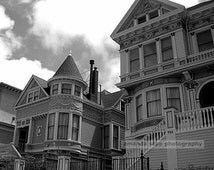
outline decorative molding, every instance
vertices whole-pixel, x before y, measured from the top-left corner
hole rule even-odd
[[[185,83],[184,84],[187,89],[187,90],[194,89],[199,86],[199,83],[198,82],[193,80],[194,81],[190,81]]]

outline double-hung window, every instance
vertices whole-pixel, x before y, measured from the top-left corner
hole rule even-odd
[[[113,148],[115,149],[119,149],[119,127],[115,125],[113,125]]]
[[[132,72],[136,71],[140,69],[139,54],[139,49],[137,48],[130,50],[129,54],[130,56],[130,72]]]
[[[69,113],[59,113],[59,117],[58,128],[58,139],[67,139],[68,137],[68,133],[69,117]]]
[[[33,91],[28,93],[28,97],[27,102],[30,103],[34,101],[40,100],[39,99],[39,90],[35,90]]]
[[[69,84],[66,83],[62,84],[62,86],[61,93],[64,94],[71,94],[72,92],[72,84]]]
[[[214,45],[212,35],[210,28],[209,30],[204,31],[197,34],[197,36],[198,48],[199,52],[211,49],[212,48],[214,48]]]
[[[73,117],[72,130],[72,140],[78,141],[79,133],[79,116],[74,114],[73,113]]]
[[[166,88],[167,102],[167,106],[169,107],[171,106],[176,108],[177,109],[176,112],[180,112],[181,110],[181,105],[180,96],[179,87],[169,87],[171,88]]]
[[[144,67],[148,67],[152,66],[157,65],[157,56],[156,47],[156,43],[155,42],[145,45],[144,46],[144,65],[145,63]]]
[[[49,113],[48,122],[48,132],[47,139],[49,140],[53,140],[54,135],[54,131],[55,119],[55,113],[51,113],[50,115]]]
[[[136,99],[136,116],[137,122],[141,120],[142,118],[142,95],[141,94],[137,96]]]
[[[155,89],[157,90],[154,90],[146,92],[147,106],[147,116],[150,117],[161,115],[162,115],[161,99],[160,89]]]
[[[162,61],[165,62],[170,60],[173,59],[173,52],[171,38],[172,37],[168,37],[161,40],[162,59]]]
[[[110,130],[110,126],[109,125],[105,125],[104,128],[104,149],[108,149],[109,147],[109,140]]]
[[[76,85],[75,84],[75,89],[74,94],[75,96],[79,96],[80,98],[81,94],[81,87]]]

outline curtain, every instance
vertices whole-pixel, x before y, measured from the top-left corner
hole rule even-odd
[[[59,117],[58,128],[58,139],[67,139],[68,137],[68,130],[69,118],[69,114],[67,113],[59,113]]]
[[[176,112],[180,112],[181,110],[181,106],[180,95],[179,88],[177,87],[170,87],[172,88],[168,88],[166,89],[167,99],[167,106],[169,107],[171,106],[176,108],[177,109]]]
[[[161,99],[160,91],[158,88],[157,90],[153,90],[146,93],[147,103],[147,113],[148,117],[150,117],[160,115],[162,114]]]

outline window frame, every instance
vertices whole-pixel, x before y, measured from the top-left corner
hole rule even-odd
[[[155,41],[152,41],[143,45],[143,56],[144,64],[144,68],[148,68],[151,67],[159,65],[158,64],[158,54],[159,50],[157,53],[157,46]],[[150,45],[153,44],[155,45],[155,51],[154,49],[155,52],[145,55],[145,47]],[[157,62],[153,65],[149,65],[147,66],[146,62],[146,58],[149,58],[154,55],[155,53],[156,55],[156,61],[154,62]]]
[[[58,115],[59,113],[58,118],[58,122],[57,126],[58,124],[57,136],[57,140],[68,140],[69,123],[69,118],[70,113],[66,112],[59,112]],[[68,117],[67,119],[63,118],[66,122],[66,124],[61,124],[60,119],[60,115],[68,115],[65,117]],[[60,133],[61,129],[63,131],[65,136],[62,136],[64,135]],[[67,131],[67,135],[66,133]]]
[[[79,141],[79,137],[80,125],[80,116],[76,114],[72,114],[72,123],[71,128],[72,126],[71,135],[71,140],[75,141]],[[74,127],[74,117],[77,116],[78,120],[78,126],[76,127]],[[76,131],[77,136],[76,139],[73,139],[74,136],[73,135],[74,133],[72,132]]]
[[[196,36],[196,40],[198,51],[199,52],[201,52],[209,50],[214,48],[214,38],[212,33],[212,29],[210,28],[208,29],[201,30],[195,33],[197,34],[194,36]],[[206,45],[206,47],[208,43],[209,45],[211,42],[211,41],[200,44],[199,43],[198,36],[199,34],[203,34],[204,32],[208,32],[209,31],[211,36],[210,36],[212,40],[212,45],[211,43],[212,47],[210,48],[204,49],[200,49],[200,47]]]
[[[67,82],[61,84],[61,94],[67,95],[65,94],[70,95],[72,94],[73,84],[69,83],[65,83]],[[65,86],[70,86],[70,88],[66,87],[62,87]]]
[[[51,88],[51,95],[55,95],[59,94],[59,84],[53,84]],[[57,87],[57,88],[54,87],[58,86]]]
[[[143,110],[143,101],[142,94],[140,94],[135,97],[136,112],[136,121],[138,122],[142,120],[143,118],[142,112]],[[138,102],[137,102],[140,97],[141,99],[141,103],[142,104],[138,105]],[[141,112],[140,113],[138,112],[140,108]]]
[[[77,85],[75,85],[74,90],[74,96],[81,97],[82,93],[82,91],[81,93],[82,89],[81,86]],[[76,89],[79,88],[79,91]],[[78,95],[77,96],[77,94],[78,94]]]
[[[140,56],[139,47],[136,47],[129,50],[129,72],[132,73],[140,70]],[[131,52],[132,51],[133,51],[136,50],[138,55],[138,58],[133,57],[134,55],[132,57]],[[132,64],[136,62],[137,63],[137,67],[133,67]]]
[[[39,100],[40,93],[40,89],[38,88],[31,90],[28,92],[27,99],[27,103],[31,103]],[[38,93],[38,94],[36,97],[35,94]]]
[[[171,36],[168,36],[160,39],[161,47],[161,55],[162,61],[163,63],[168,61],[173,60],[174,56],[173,51],[173,47],[172,40]],[[164,59],[164,57],[163,53],[167,51],[171,51],[172,55],[172,57],[167,59]],[[163,40],[167,40],[165,39],[170,39],[170,42],[171,46],[166,46],[168,47],[163,48]]]
[[[120,146],[119,147],[120,137],[120,129],[118,125],[113,124],[113,128],[112,141],[112,148],[115,149],[119,150]],[[115,137],[115,127],[117,131],[117,135]],[[116,144],[116,148],[115,146]]]
[[[103,145],[104,149],[110,149],[110,125],[108,124],[109,125],[104,125],[103,129],[104,135],[104,147]],[[105,128],[108,128],[108,132],[107,130],[108,133],[106,134]],[[108,141],[107,143],[105,142]]]
[[[48,120],[47,124],[48,122],[47,129],[47,140],[53,140],[54,139],[54,135],[55,125],[56,113],[50,113],[48,116]],[[50,125],[50,115],[51,115],[55,116],[53,118],[53,124]],[[49,137],[50,135],[50,127],[52,131],[53,129],[53,132],[51,133],[52,135],[50,139]]]

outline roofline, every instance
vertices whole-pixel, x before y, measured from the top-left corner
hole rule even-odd
[[[16,87],[10,85],[3,82],[0,82],[0,86],[3,87],[4,87],[10,90],[21,93],[22,91],[22,90]]]

